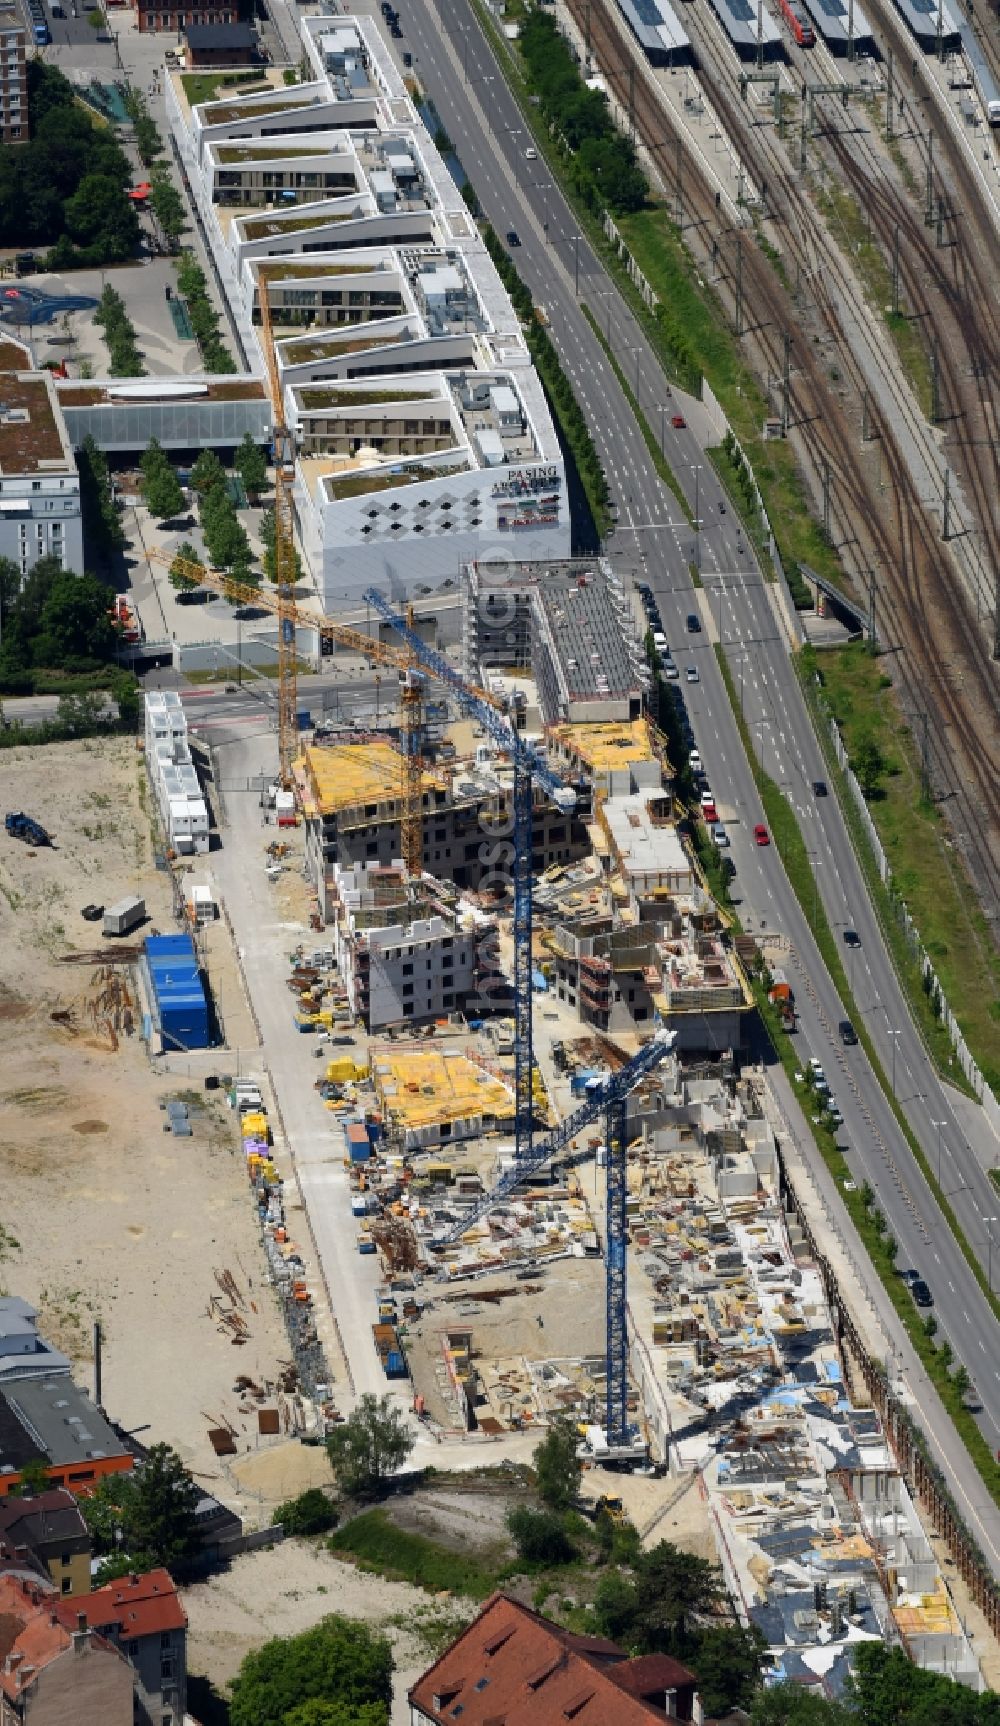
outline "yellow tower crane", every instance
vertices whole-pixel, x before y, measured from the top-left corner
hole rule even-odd
[[[383,666],[393,667],[400,673],[402,720],[401,750],[403,761],[401,810],[401,846],[405,867],[416,876],[423,868],[422,785],[424,763],[421,742],[423,711],[423,675],[415,668],[409,650],[392,647],[363,632],[308,611],[295,603],[285,587],[272,592],[236,582],[226,573],[154,548],[148,553],[152,560],[170,565],[171,572],[194,587],[205,586],[223,594],[234,603],[265,608],[277,616],[280,627],[286,620],[294,643],[295,628],[312,629],[335,644]],[[292,733],[289,748],[289,775],[287,789],[292,786],[291,763],[297,740],[295,661],[292,652]],[[281,662],[279,657],[279,683],[281,678]]]

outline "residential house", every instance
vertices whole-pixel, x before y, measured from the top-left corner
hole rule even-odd
[[[70,1615],[77,1611],[91,1629],[98,1632],[127,1657],[134,1676],[136,1726],[183,1726],[186,1709],[186,1642],[187,1620],[171,1576],[165,1569],[156,1569],[144,1575],[130,1575],[63,1603],[62,1611]]]
[[[64,1488],[54,1488],[31,1497],[0,1499],[0,1538],[5,1539],[16,1549],[25,1547],[43,1566],[61,1595],[75,1595],[89,1592],[91,1576],[90,1564],[92,1545],[89,1532],[74,1495]]]
[[[569,1632],[501,1592],[489,1598],[481,1612],[409,1691],[411,1726],[481,1726],[502,1721],[505,1726],[564,1726],[568,1720],[579,1726],[650,1726],[650,1721],[701,1721],[696,1677],[678,1662],[661,1654],[632,1659],[612,1641]]]
[[[0,1726],[133,1726],[133,1682],[127,1658],[88,1626],[84,1613],[68,1618],[52,1593],[10,1574],[0,1576]]]

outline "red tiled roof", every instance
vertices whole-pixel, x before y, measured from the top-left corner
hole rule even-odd
[[[500,1592],[488,1600],[479,1616],[409,1691],[410,1702],[428,1717],[449,1726],[562,1726],[571,1720],[581,1726],[648,1726],[651,1720],[665,1721],[661,1695],[677,1683],[649,1684],[649,1692],[660,1690],[661,1707],[654,1707],[622,1682],[631,1667],[648,1668],[647,1676],[659,1677],[659,1657],[632,1663],[617,1645],[600,1638],[573,1635]],[[664,1664],[693,1684],[692,1675],[671,1660]],[[645,1692],[646,1680],[640,1670],[639,1682]]]
[[[97,1628],[117,1626],[122,1637],[131,1639],[187,1628],[187,1620],[169,1571],[160,1568],[139,1576],[118,1579],[88,1594],[61,1598],[58,1610],[63,1621],[75,1625],[78,1614],[84,1614],[89,1626]]]
[[[622,1663],[610,1671],[613,1681],[631,1694],[646,1697],[668,1691],[697,1687],[696,1676],[679,1662],[664,1654],[657,1653],[652,1655],[637,1657]]]
[[[44,1590],[11,1575],[1,1575],[0,1580],[0,1689],[11,1699],[16,1699],[30,1668],[34,1674],[68,1651],[73,1645],[71,1631],[78,1627],[76,1616],[68,1624],[60,1610],[61,1603]],[[20,1657],[9,1671],[5,1669],[13,1656]],[[106,1644],[98,1637],[96,1645],[106,1649]]]

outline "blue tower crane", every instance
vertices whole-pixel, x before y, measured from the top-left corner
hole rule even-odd
[[[620,1070],[591,1082],[585,1101],[549,1135],[533,1142],[525,1160],[504,1172],[494,1187],[480,1198],[470,1213],[437,1244],[446,1246],[466,1232],[526,1179],[563,1150],[571,1140],[605,1110],[607,1155],[606,1176],[606,1429],[610,1449],[626,1447],[630,1438],[627,1415],[627,1098],[640,1079],[654,1070],[674,1047],[677,1033],[661,1028]]]
[[[533,1045],[532,1040],[532,907],[531,884],[532,862],[532,781],[537,781],[560,809],[570,814],[576,806],[576,794],[544,760],[524,742],[487,692],[470,686],[442,654],[428,647],[417,633],[381,594],[371,589],[363,596],[378,614],[406,642],[418,667],[448,687],[463,710],[478,721],[500,750],[511,756],[514,771],[512,848],[515,1033],[515,1138],[517,1167],[532,1166],[533,1123],[532,1102]]]

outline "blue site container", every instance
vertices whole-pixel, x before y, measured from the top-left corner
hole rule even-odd
[[[351,1162],[356,1163],[367,1162],[371,1156],[371,1143],[366,1126],[363,1122],[347,1122],[344,1129],[346,1145]]]
[[[405,1357],[400,1351],[390,1350],[385,1357],[384,1365],[386,1377],[391,1379],[395,1378],[406,1377],[407,1373]]]
[[[188,935],[147,936],[144,947],[155,1011],[163,1041],[169,1047],[184,1049],[205,1048],[211,1043],[208,1004],[192,938]]]

